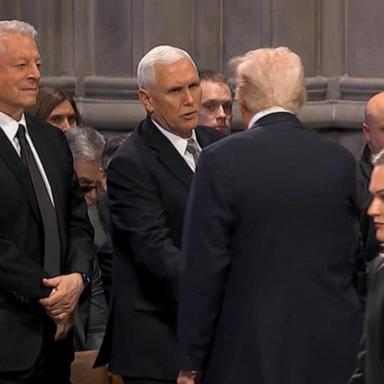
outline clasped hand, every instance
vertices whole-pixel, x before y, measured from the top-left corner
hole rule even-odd
[[[80,273],[74,273],[66,275],[61,275],[53,278],[43,279],[43,283],[45,286],[53,288],[49,297],[39,300],[39,303],[43,306],[47,313],[56,323],[66,321],[71,319],[75,310],[80,296],[84,288],[84,285]]]

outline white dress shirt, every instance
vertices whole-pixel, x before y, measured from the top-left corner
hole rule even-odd
[[[193,172],[195,172],[196,168],[195,162],[192,154],[186,151],[187,146],[188,142],[188,138],[183,138],[161,127],[156,121],[152,120],[154,124],[165,137],[169,140],[186,162]],[[192,137],[195,141],[198,151],[201,152],[201,148],[196,138],[195,130],[192,130],[191,139]]]
[[[280,112],[284,112],[292,114],[294,114],[293,112],[287,109],[280,107],[271,107],[266,109],[265,109],[255,114],[251,119],[248,125],[248,129],[251,129],[254,124],[263,117],[270,114]]]
[[[28,128],[26,123],[24,113],[18,122],[9,116],[1,112],[0,113],[0,127],[4,132],[7,137],[15,149],[19,157],[21,151],[19,142],[16,136],[18,129],[19,124],[25,126],[26,138],[30,147],[36,163],[41,174],[49,196],[53,205],[54,205],[54,202],[51,187],[42,164],[35,148],[31,139],[29,135]]]

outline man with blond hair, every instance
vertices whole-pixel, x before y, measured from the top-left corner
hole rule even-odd
[[[220,384],[257,383],[280,384],[339,384],[347,381],[353,369],[362,326],[362,308],[352,280],[355,272],[354,253],[357,245],[355,195],[355,161],[344,148],[321,139],[316,133],[306,130],[296,116],[305,99],[304,74],[300,58],[286,47],[273,49],[259,49],[232,60],[236,81],[236,94],[245,127],[249,129],[212,145],[202,152],[186,211],[182,252],[185,259],[185,269],[181,279],[178,325],[180,360],[179,384],[199,383]]]
[[[73,356],[73,337],[71,331],[74,313],[80,296],[88,281],[93,252],[93,231],[86,213],[86,205],[72,165],[72,159],[64,134],[59,130],[24,113],[25,109],[36,103],[40,73],[41,60],[36,43],[36,30],[24,21],[0,21],[0,247],[0,383],[47,384],[69,384],[70,366]]]

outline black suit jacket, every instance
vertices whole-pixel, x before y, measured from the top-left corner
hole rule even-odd
[[[176,308],[178,292],[180,249],[184,212],[193,173],[185,161],[170,142],[147,117],[117,151],[108,169],[108,191],[112,221],[112,238],[114,251],[112,308],[106,334],[97,363],[109,361],[109,368],[112,372],[135,377],[175,380],[177,374],[176,363]],[[198,143],[203,147],[223,136],[209,127],[197,127],[196,132]]]
[[[316,134],[305,129],[294,115],[287,113],[274,113],[261,118],[253,129],[226,138],[203,151],[187,208],[183,247],[183,254],[186,258],[186,270],[181,279],[182,285],[179,308],[180,368],[186,370],[202,369],[205,374],[202,382],[212,384],[264,383],[273,384],[338,384],[347,382],[353,368],[362,326],[362,308],[354,286],[357,211],[355,204],[355,164],[353,158],[345,149],[321,139]]]
[[[384,256],[377,256],[370,264],[368,272],[368,282],[369,282],[364,330],[364,336],[361,350],[359,354],[358,367],[350,380],[350,384],[380,384],[384,382]]]
[[[360,215],[360,225],[361,237],[363,244],[363,258],[367,263],[377,256],[380,250],[380,245],[375,236],[376,233],[372,218],[368,216],[367,211],[372,200],[372,196],[369,191],[369,187],[370,179],[373,167],[371,160],[372,154],[369,148],[368,144],[366,144],[362,153],[361,157],[357,163],[357,198]]]
[[[50,320],[36,300],[48,296],[51,290],[42,286],[42,278],[49,276],[43,268],[43,229],[32,184],[28,182],[28,175],[17,153],[3,131],[0,128],[0,303],[0,372],[21,370],[31,368],[36,361],[41,348],[45,324]],[[92,230],[86,212],[86,205],[73,169],[72,157],[64,135],[57,129],[42,123],[31,117],[26,116],[28,131],[41,160],[51,187],[57,215],[61,245],[61,273],[82,272],[89,273],[93,252]]]

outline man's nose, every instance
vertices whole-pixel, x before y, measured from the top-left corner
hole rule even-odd
[[[225,118],[226,117],[223,106],[221,104],[218,106],[217,113],[217,117],[221,118]]]
[[[188,89],[187,88],[184,94],[184,100],[185,104],[191,104],[195,101],[194,100],[193,96],[190,90]]]
[[[35,64],[31,64],[30,68],[29,77],[30,78],[32,78],[38,81],[40,78],[41,77],[40,70],[39,66]]]
[[[69,122],[68,118],[64,118],[61,124],[60,125],[61,130],[64,132],[64,133],[69,131],[72,127],[70,123]]]
[[[369,216],[373,217],[376,216],[380,215],[380,203],[378,199],[379,198],[374,197],[372,200],[371,204],[370,204],[367,212]]]

